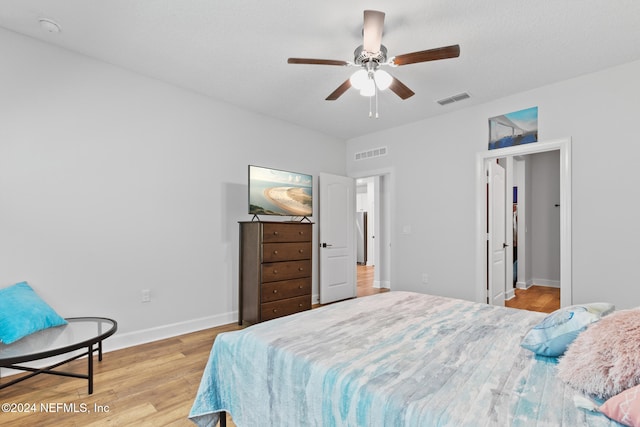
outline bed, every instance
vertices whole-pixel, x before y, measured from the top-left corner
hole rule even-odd
[[[544,318],[545,314],[493,306],[450,298],[396,291],[346,301],[251,326],[243,330],[217,335],[189,417],[199,426],[214,426],[222,413],[229,412],[238,426],[583,426],[620,426],[601,414],[576,408],[572,397],[577,393],[556,377],[556,358],[537,356],[519,345],[524,333]]]

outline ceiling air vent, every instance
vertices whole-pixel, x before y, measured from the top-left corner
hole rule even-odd
[[[470,98],[469,94],[465,92],[458,94],[450,97],[441,99],[437,101],[440,105],[445,105],[464,100]]]
[[[356,161],[361,160],[378,157],[387,155],[387,151],[388,151],[387,147],[380,147],[373,149],[369,150],[355,153],[355,159]]]

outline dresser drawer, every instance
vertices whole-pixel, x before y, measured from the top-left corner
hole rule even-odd
[[[293,261],[294,260],[311,259],[312,249],[311,242],[297,242],[293,243],[271,243],[263,244],[262,248],[263,252],[262,256],[263,262]]]
[[[311,260],[300,260],[298,261],[281,262],[269,263],[265,263],[261,265],[262,273],[262,283],[285,280],[298,278],[309,277],[311,276]]]
[[[296,313],[302,311],[311,309],[311,296],[307,295],[273,302],[265,303],[261,305],[261,320],[264,321]]]
[[[263,243],[292,242],[304,242],[312,240],[312,229],[311,224],[291,223],[267,223],[263,225]]]
[[[266,283],[262,284],[261,302],[270,302],[278,300],[311,294],[311,277],[305,278]]]

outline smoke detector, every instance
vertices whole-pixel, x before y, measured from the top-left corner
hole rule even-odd
[[[57,33],[61,32],[61,28],[59,24],[52,20],[50,19],[42,18],[38,20],[41,27],[41,28],[48,32],[53,33]]]

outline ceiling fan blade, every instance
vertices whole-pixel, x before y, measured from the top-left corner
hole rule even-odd
[[[337,99],[351,87],[351,84],[349,79],[348,79],[343,83],[326,98],[326,100],[332,101]]]
[[[397,66],[443,59],[458,57],[460,53],[460,49],[459,45],[453,45],[449,46],[443,47],[433,49],[410,53],[396,56],[393,60],[393,65],[397,65]]]
[[[329,65],[344,66],[348,65],[348,61],[334,60],[319,59],[303,58],[288,58],[288,64],[301,64],[324,65]]]
[[[392,77],[392,81],[389,87],[390,90],[392,91],[402,99],[404,100],[414,95],[415,93],[400,81],[394,77]]]
[[[379,52],[380,48],[383,30],[385,14],[384,12],[369,10],[365,10],[364,13],[363,40],[363,47],[364,51],[375,54]]]

